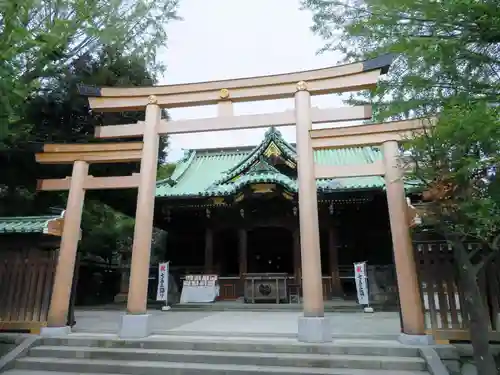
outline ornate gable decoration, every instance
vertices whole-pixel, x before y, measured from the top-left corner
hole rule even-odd
[[[292,169],[296,168],[296,150],[284,140],[280,132],[276,128],[272,127],[266,133],[264,139],[259,146],[254,149],[241,163],[227,171],[223,177],[218,181],[213,184],[215,185],[237,181],[240,177],[246,173],[257,173],[258,169],[253,168],[261,161],[266,165],[262,165],[258,168],[264,168],[259,172],[266,172],[281,173],[278,168],[274,167],[273,164],[283,163]]]
[[[265,172],[270,173],[280,173],[278,169],[268,163],[264,158],[260,157],[258,161],[249,168],[247,172],[248,174],[257,173],[261,173]]]
[[[282,153],[278,146],[273,142],[270,142],[268,146],[262,154],[269,158],[273,157],[277,157],[282,155]]]

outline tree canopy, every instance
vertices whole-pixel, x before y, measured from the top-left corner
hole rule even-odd
[[[64,177],[71,175],[71,166],[39,166],[34,161],[35,146],[42,143],[93,142],[94,126],[101,125],[131,123],[144,119],[144,112],[94,113],[89,108],[87,99],[78,94],[77,85],[81,83],[102,86],[134,86],[154,84],[165,67],[154,58],[158,47],[165,47],[167,41],[166,26],[169,21],[177,19],[178,0],[70,0],[66,1],[23,0],[0,2],[0,126],[0,214],[4,216],[15,216],[45,214],[49,207],[65,207],[67,193],[35,193],[36,179]],[[110,197],[122,201],[133,200],[135,194],[130,191],[119,191],[112,194],[105,192],[87,192],[82,221],[83,238],[78,249],[84,253],[91,252],[108,260],[125,247],[130,247],[134,221],[103,204],[102,200]],[[111,165],[92,165],[90,173],[95,176],[127,175],[138,170],[138,163]],[[167,138],[162,138],[160,149],[160,164],[164,161]]]
[[[53,78],[50,87],[40,91],[26,102],[24,120],[33,125],[24,135],[16,150],[4,150],[0,155],[0,160],[3,166],[0,181],[0,216],[41,214],[46,212],[49,207],[65,207],[67,193],[35,192],[36,178],[51,178],[71,176],[71,166],[50,165],[46,166],[36,165],[30,145],[40,142],[65,143],[70,142],[89,142],[96,141],[93,137],[94,127],[98,125],[133,123],[144,119],[144,112],[103,113],[94,113],[89,110],[87,98],[80,96],[77,89],[79,83],[114,86],[154,85],[156,78],[148,69],[146,61],[134,55],[125,55],[108,48],[95,55],[86,55],[72,62],[64,72]],[[82,230],[84,234],[79,249],[82,253],[98,255],[109,261],[118,253],[131,248],[134,220],[116,211],[101,201],[111,200],[134,203],[135,191],[126,191],[91,191],[87,192],[82,219]],[[97,176],[128,175],[139,170],[138,163],[91,165],[91,174]],[[161,137],[160,164],[164,161],[167,143],[166,137]],[[159,170],[172,170],[171,166],[165,166]]]
[[[39,0],[0,1],[0,4],[0,82],[0,148],[14,147],[31,125],[23,116],[26,102],[53,84],[53,79],[65,74],[77,60],[85,56],[99,53],[105,48],[111,48],[129,55],[140,56],[150,68],[159,69],[160,65],[155,62],[155,53],[159,45],[165,45],[167,38],[165,27],[169,20],[176,19],[177,0],[57,0],[53,1]]]
[[[425,114],[440,109],[445,102],[455,101],[457,96],[472,97],[496,103],[500,102],[500,6],[497,0],[451,0],[446,2],[426,0],[303,0],[302,5],[313,12],[313,31],[324,38],[326,42],[323,50],[334,50],[342,53],[346,61],[357,61],[389,53],[397,55],[387,78],[381,81],[374,93],[369,93],[379,118],[395,117],[402,118]]]

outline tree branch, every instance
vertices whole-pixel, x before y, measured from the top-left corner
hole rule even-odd
[[[480,272],[482,268],[495,258],[498,254],[498,251],[496,250],[492,250],[490,253],[483,257],[483,259],[475,265],[474,264],[473,270],[476,276],[479,272]]]

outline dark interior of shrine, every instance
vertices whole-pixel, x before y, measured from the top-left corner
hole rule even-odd
[[[293,257],[293,233],[288,229],[280,227],[258,227],[248,231],[248,273],[284,273],[293,274],[294,270]]]
[[[320,232],[322,273],[327,276],[330,271],[328,225],[334,225],[337,235],[336,242],[339,268],[352,271],[352,263],[360,261],[365,261],[372,265],[393,265],[392,247],[386,198],[384,192],[375,192],[358,201],[351,199],[333,201],[333,205],[327,201],[320,202],[319,208],[321,228]],[[248,213],[244,218],[238,213],[242,207],[225,208],[227,217],[233,212],[234,227],[229,226],[213,231],[213,259],[214,271],[221,276],[239,276],[240,259],[238,250],[239,246],[238,226],[244,223],[247,228],[247,273],[283,272],[293,274],[294,270],[293,257],[293,231],[298,225],[298,218],[292,212],[292,204],[281,199],[278,205],[270,201],[263,205],[257,205],[258,209],[253,209],[263,217],[274,218],[276,222],[291,220],[293,225],[259,225],[257,219],[252,226],[252,218]],[[195,219],[191,220],[169,232],[165,259],[171,261],[172,269],[177,269],[179,273],[202,272],[205,262],[205,227],[197,223]],[[287,214],[278,214],[288,204]],[[215,218],[204,219],[208,223]]]

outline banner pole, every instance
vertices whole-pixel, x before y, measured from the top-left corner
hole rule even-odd
[[[367,305],[364,309],[364,312],[367,313],[373,313],[374,311],[374,310],[370,305],[370,297],[369,292],[370,294],[370,288],[368,274],[367,266],[367,262],[365,260],[364,265],[364,272],[365,280],[367,288]]]
[[[169,265],[170,261],[167,261],[166,264],[166,268],[165,287],[165,294],[166,292],[165,299],[165,304],[166,305],[162,306],[162,311],[167,311],[171,309],[171,308],[168,304],[168,298],[169,280]]]

